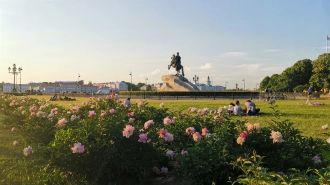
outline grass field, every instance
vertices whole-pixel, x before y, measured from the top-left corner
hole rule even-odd
[[[330,124],[330,105],[330,101],[324,98],[319,100],[313,100],[310,102],[315,102],[324,103],[326,106],[311,106],[305,105],[306,101],[305,99],[295,100],[279,100],[274,104],[278,107],[276,109],[280,111],[281,115],[281,119],[287,119],[295,123],[296,128],[300,130],[305,136],[310,136],[325,139],[329,138],[323,134],[325,132],[320,127],[325,124]],[[210,109],[218,109],[219,107],[228,106],[230,102],[235,102],[232,100],[146,100],[149,105],[157,107],[163,102],[166,108],[168,108],[172,111],[178,111],[183,110],[186,112],[189,107],[195,107],[198,109],[202,109],[206,107]],[[252,123],[259,123],[265,125],[270,122],[273,117],[274,112],[270,107],[268,102],[259,101],[255,101],[257,108],[261,108],[261,113],[257,116],[241,116],[230,116],[234,119],[246,120]],[[55,101],[51,102],[68,108],[70,104],[75,105],[79,105],[83,102],[89,101],[89,98],[84,98],[76,97],[77,101]],[[51,97],[49,96],[31,96],[35,98],[47,100]],[[138,99],[132,99],[131,102],[136,103]],[[245,100],[240,100],[242,106],[244,104]]]
[[[330,100],[324,99],[319,100],[313,100],[313,102],[325,103],[325,106],[311,106],[305,105],[306,100],[286,100],[276,101],[277,110],[279,110],[281,114],[281,119],[287,119],[295,123],[295,127],[301,131],[303,135],[317,138],[326,139],[329,137],[323,133],[326,132],[320,128],[325,124],[330,124],[329,107],[330,109]],[[4,126],[0,119],[0,164],[1,168],[0,173],[0,184],[21,184],[18,178],[8,177],[11,176],[20,176],[23,174],[14,174],[20,170],[13,169],[14,163],[22,163],[23,166],[29,163],[22,162],[22,146],[26,145],[20,137],[19,131],[11,132],[11,128]],[[172,111],[182,111],[187,112],[188,107],[195,107],[198,109],[209,108],[210,110],[229,105],[234,100],[146,100],[150,106],[159,107],[160,103],[164,103],[165,107],[170,109]],[[261,101],[255,101],[257,107],[261,109],[261,114],[257,116],[231,116],[232,119],[238,119],[253,123],[259,123],[265,126],[274,118],[273,114],[274,112],[270,107],[269,103]],[[52,103],[68,108],[70,104],[75,105],[79,105],[90,100],[87,98],[82,98],[76,97],[77,101],[53,101]],[[34,98],[48,100],[51,96],[30,96]],[[13,147],[13,142],[14,140],[18,141],[20,147]],[[136,103],[138,99],[131,99],[132,103]],[[17,179],[17,181],[8,181],[8,179]],[[240,100],[242,105],[244,105],[245,100]],[[28,166],[23,168],[28,169]]]

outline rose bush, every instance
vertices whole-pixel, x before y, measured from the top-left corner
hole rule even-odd
[[[240,179],[239,175],[245,172],[240,167],[234,168],[231,164],[239,158],[250,154],[254,151],[263,157],[263,167],[271,171],[281,171],[286,173],[291,167],[305,172],[310,166],[317,170],[328,165],[328,161],[323,158],[322,153],[328,146],[326,142],[320,140],[302,136],[292,123],[286,120],[273,119],[269,127],[264,127],[258,123],[247,123],[243,121],[234,121],[226,114],[215,115],[207,108],[198,109],[190,106],[187,111],[169,111],[163,104],[158,108],[149,106],[146,101],[138,101],[129,108],[125,107],[114,98],[102,99],[92,98],[81,105],[71,105],[67,108],[23,96],[19,97],[2,95],[0,101],[0,113],[4,115],[5,123],[19,131],[28,147],[22,152],[26,157],[33,160],[27,161],[35,168],[31,170],[34,178],[28,178],[21,180],[28,184],[34,182],[53,184],[149,184],[153,176],[164,176],[170,174],[183,179],[186,184],[224,184],[231,180]]]

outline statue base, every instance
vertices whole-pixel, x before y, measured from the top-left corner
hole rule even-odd
[[[169,75],[163,75],[162,78],[163,84],[160,89],[159,91],[199,91],[199,90],[196,85],[188,81],[189,80],[181,76]]]

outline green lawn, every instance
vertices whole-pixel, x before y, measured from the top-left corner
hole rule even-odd
[[[321,128],[322,125],[327,124],[330,126],[330,105],[330,101],[324,97],[318,100],[313,100],[310,102],[317,102],[327,104],[324,106],[311,106],[305,105],[306,101],[305,99],[295,100],[279,100],[274,104],[278,107],[276,109],[280,111],[281,115],[281,119],[287,119],[295,123],[297,128],[303,133],[303,135],[327,139],[328,137],[322,133],[325,133]],[[162,102],[164,103],[165,107],[169,108],[172,111],[178,111],[183,110],[186,112],[189,107],[195,107],[198,109],[202,109],[206,107],[210,109],[218,109],[219,107],[228,106],[230,102],[234,102],[234,100],[165,100],[145,100],[141,99],[139,100],[147,101],[149,105],[159,107]],[[259,123],[265,125],[270,122],[273,117],[274,112],[270,107],[268,102],[259,101],[255,101],[257,108],[261,109],[260,115],[251,117],[252,116],[246,116],[240,117],[236,116],[232,116],[233,119],[237,119],[246,120],[252,123]],[[89,98],[84,98],[76,97],[77,101],[53,101],[50,103],[55,103],[68,108],[70,104],[75,105],[79,105],[83,102],[89,101]],[[51,96],[30,96],[35,98],[48,100]],[[138,99],[132,99],[131,102],[136,103]],[[240,100],[242,106],[246,100]]]

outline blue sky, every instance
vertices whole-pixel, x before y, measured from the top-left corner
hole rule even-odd
[[[13,76],[9,74],[7,68],[15,63],[23,67],[22,76],[22,83],[45,81],[57,81],[61,80],[74,81],[81,75],[80,79],[95,82],[130,81],[130,70],[133,75],[133,83],[144,82],[147,76],[149,83],[161,83],[161,76],[167,74],[175,74],[174,70],[167,70],[171,55],[177,52],[181,55],[186,77],[191,80],[194,75],[199,76],[201,83],[206,81],[207,76],[211,77],[214,85],[224,85],[228,82],[227,88],[234,88],[236,83],[242,88],[245,80],[245,87],[253,89],[266,76],[281,72],[286,68],[291,66],[298,60],[308,58],[313,60],[325,52],[326,36],[330,34],[330,1],[324,0],[313,1],[309,0],[271,0],[267,1],[255,0],[208,0],[204,1],[194,0],[77,0],[0,0],[0,81],[13,83]]]

